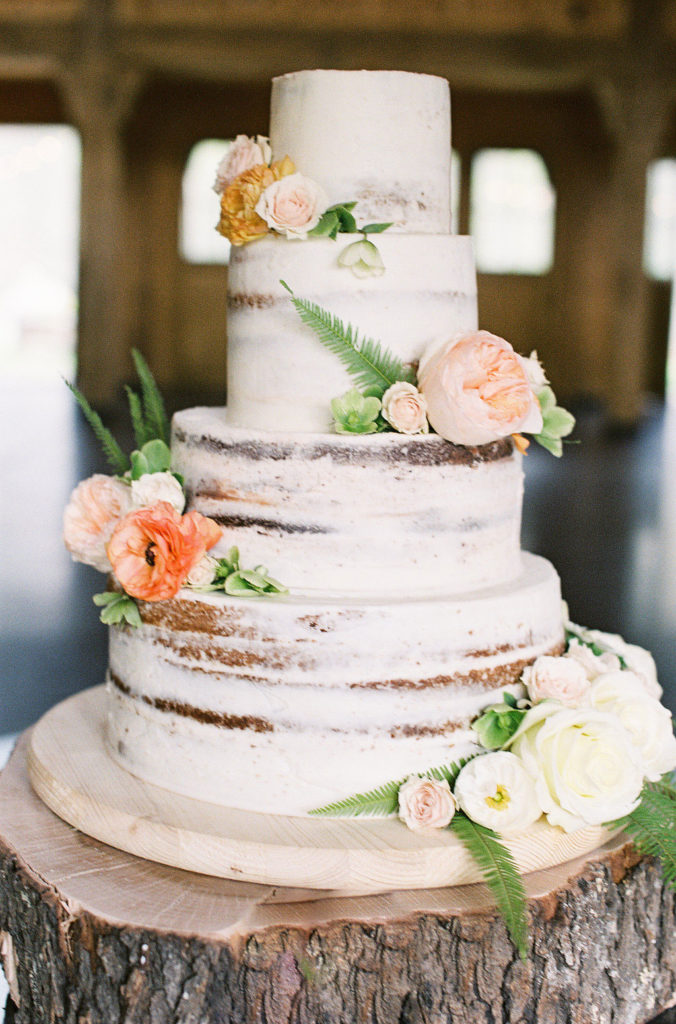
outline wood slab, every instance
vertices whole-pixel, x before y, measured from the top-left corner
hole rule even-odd
[[[33,729],[29,751],[29,773],[35,791],[55,813],[85,833],[118,848],[156,862],[214,876],[270,884],[363,894],[476,883],[482,880],[479,870],[456,836],[444,829],[425,834],[412,832],[396,819],[334,819],[287,817],[246,812],[184,797],[144,782],[128,774],[109,756],[104,738],[104,687],[97,687],[73,696],[48,712]],[[548,868],[591,852],[610,838],[611,833],[597,826],[569,834],[540,821],[523,836],[507,841],[522,874]]]
[[[531,942],[528,961],[520,962],[482,884],[353,897],[231,881],[155,864],[92,840],[53,814],[31,789],[26,766],[30,737],[24,736],[0,778],[0,948],[17,1007],[16,1024],[412,1024],[643,1024],[676,1002],[676,907],[655,863],[639,858],[621,835],[590,856],[526,876]]]

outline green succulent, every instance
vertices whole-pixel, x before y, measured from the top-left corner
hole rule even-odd
[[[368,434],[375,433],[378,429],[377,421],[381,408],[381,400],[374,396],[366,396],[360,393],[357,389],[353,388],[341,396],[331,401],[331,408],[335,423],[336,432],[344,434]]]

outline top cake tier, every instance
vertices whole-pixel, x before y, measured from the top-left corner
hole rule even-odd
[[[272,80],[270,135],[273,159],[281,159],[288,154],[302,173],[322,184],[331,204],[357,200],[355,215],[358,223],[392,222],[391,232],[448,234],[451,229],[450,163],[451,149],[450,98],[447,80],[435,76],[393,71],[355,71],[317,70],[292,73]]]

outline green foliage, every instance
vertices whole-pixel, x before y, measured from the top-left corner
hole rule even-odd
[[[571,433],[575,425],[575,418],[566,410],[556,405],[556,399],[553,391],[549,386],[545,386],[539,391],[537,396],[543,419],[543,427],[541,433],[534,436],[534,440],[557,457],[562,456],[563,446],[562,439]]]
[[[359,339],[357,332],[349,325],[345,326],[339,318],[323,309],[316,304],[297,297],[285,282],[281,282],[288,292],[302,321],[314,330],[321,342],[340,359],[357,384],[364,389],[372,389],[371,394],[381,398],[385,391],[395,382],[404,380],[415,384],[415,373],[373,339]]]
[[[308,236],[323,237],[329,237],[335,240],[339,233],[357,233],[357,227],[355,219],[351,212],[356,205],[356,201],[347,203],[335,204],[326,210],[315,227],[308,232]]]
[[[527,959],[528,945],[527,898],[523,882],[511,853],[503,844],[494,831],[469,819],[463,812],[457,812],[448,827],[461,841],[480,868],[485,883],[490,890],[507,927],[511,939],[523,960]]]
[[[99,414],[95,412],[85,397],[76,386],[65,380],[66,385],[74,396],[93,432],[101,445],[104,454],[109,464],[116,474],[123,475],[129,467],[129,461],[112,434],[104,425]]]
[[[491,750],[502,749],[517,731],[526,713],[526,709],[518,709],[515,705],[514,698],[505,693],[503,703],[490,706],[472,724],[472,728],[478,735],[481,745],[485,748]]]
[[[665,880],[672,889],[676,890],[676,791],[667,775],[658,783],[646,783],[642,791],[640,804],[632,813],[614,824],[623,827],[631,837],[636,847],[640,853],[657,858],[660,862]]]
[[[132,356],[141,386],[141,390],[143,406],[143,416],[146,428],[145,435],[147,440],[157,438],[163,440],[168,446],[170,442],[170,425],[165,409],[163,400],[155,380],[144,358],[137,349],[132,349]]]
[[[331,400],[331,408],[335,423],[335,428],[338,433],[367,434],[376,432],[378,428],[377,420],[381,409],[381,402],[379,398],[372,396],[364,396],[356,389],[352,389],[340,397]]]
[[[150,438],[147,431],[147,427],[144,419],[140,397],[129,385],[125,385],[125,390],[128,401],[131,420],[137,447],[141,449]]]
[[[269,575],[266,567],[260,565],[251,570],[245,570],[240,567],[239,558],[239,551],[237,547],[231,547],[226,556],[219,559],[215,567],[212,585],[200,589],[213,591],[221,590],[231,596],[244,597],[275,596],[288,593],[288,588]]]
[[[391,221],[386,223],[374,223],[366,225],[360,229],[361,233],[365,235],[382,233],[392,225]]]
[[[124,622],[133,627],[140,627],[142,623],[138,607],[134,599],[127,594],[114,591],[108,591],[93,596],[93,602],[102,608],[99,619],[106,625],[116,625]]]
[[[142,475],[169,471],[171,463],[171,451],[164,441],[156,438],[145,443],[141,449],[133,451],[130,456],[131,464],[131,480],[138,480]]]

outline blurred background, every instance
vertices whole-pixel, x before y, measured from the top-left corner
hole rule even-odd
[[[669,705],[676,706],[676,319],[671,313],[676,247],[676,0],[315,0],[0,0],[0,449],[2,453],[0,735],[20,731],[59,698],[104,679],[106,636],[89,596],[102,588],[99,573],[71,563],[60,538],[62,510],[75,483],[104,466],[61,378],[75,379],[112,428],[124,436],[123,384],[133,378],[129,350],[136,345],[149,361],[172,407],[225,401],[227,244],[214,230],[219,203],[211,188],[216,163],[236,133],[267,133],[270,77],[302,68],[392,68],[441,74],[452,83],[454,230],[475,236],[481,326],[505,336],[525,355],[537,348],[560,400],[578,413],[577,444],[568,446],[561,462],[533,449],[528,455],[523,546],[548,556],[559,568],[573,619],[617,632],[654,650]]]

